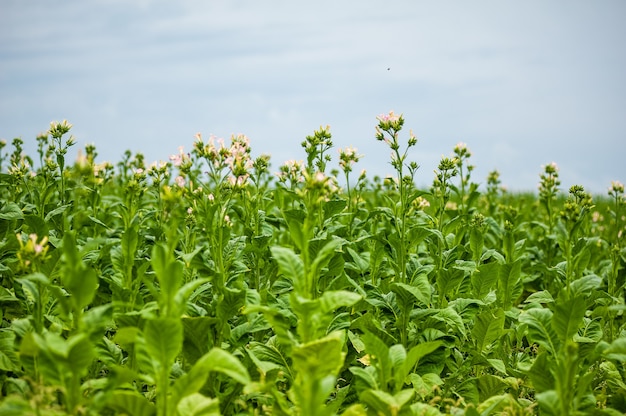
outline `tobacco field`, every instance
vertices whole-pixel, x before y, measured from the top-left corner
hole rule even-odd
[[[21,138],[0,146],[0,414],[5,415],[443,415],[620,415],[626,413],[626,243],[626,201],[622,182],[608,183],[605,195],[591,195],[581,186],[562,187],[555,162],[538,168],[535,194],[505,191],[496,170],[486,178],[474,178],[470,149],[460,142],[433,172],[423,172],[409,156],[418,139],[404,128],[404,117],[391,113],[377,117],[372,136],[389,159],[394,175],[386,178],[371,177],[357,168],[361,155],[353,148],[335,149],[329,127],[322,127],[302,142],[302,160],[272,166],[268,155],[253,158],[248,138],[238,134],[225,141],[198,135],[192,149],[175,152],[167,161],[150,163],[139,153],[126,152],[119,162],[101,162],[92,144],[76,152],[69,122],[55,122],[38,138],[38,154],[26,155]],[[433,177],[429,189],[417,189],[416,177]]]

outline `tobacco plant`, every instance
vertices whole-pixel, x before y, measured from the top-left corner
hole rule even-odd
[[[626,412],[625,217],[624,184],[613,180],[606,195],[592,195],[576,184],[563,193],[556,162],[543,166],[537,193],[509,193],[496,169],[487,176],[484,190],[473,177],[472,152],[461,142],[441,160],[432,178],[418,170],[417,138],[411,130],[403,141],[404,117],[392,112],[378,116],[372,138],[389,147],[394,175],[385,178],[350,175],[362,156],[352,147],[341,149],[333,162],[331,127],[321,127],[303,140],[304,159],[284,162],[273,176],[270,156],[253,157],[249,139],[241,134],[226,140],[198,135],[190,153],[181,148],[163,161],[147,163],[142,153],[125,152],[117,164],[99,160],[95,145],[87,145],[71,164],[69,150],[75,143],[68,121],[56,122],[36,138],[37,158],[26,154],[21,137],[0,145],[0,413],[10,415],[359,415],[622,414]],[[418,181],[433,179],[429,190],[415,186]]]

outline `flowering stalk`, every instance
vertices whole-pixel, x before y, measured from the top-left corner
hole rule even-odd
[[[539,186],[539,200],[546,210],[548,223],[549,233],[552,234],[554,225],[554,220],[553,205],[556,199],[558,192],[558,188],[560,184],[558,172],[558,168],[557,163],[553,162],[544,166],[544,171],[540,177],[541,180]]]
[[[613,241],[609,242],[611,257],[611,271],[607,282],[608,290],[608,294],[613,298],[616,303],[620,304],[623,298],[620,293],[623,287],[618,285],[618,279],[621,263],[621,254],[622,250],[621,243],[623,236],[622,213],[621,215],[622,208],[626,203],[625,189],[624,184],[618,181],[612,181],[611,186],[608,190],[608,194],[612,200],[614,207],[611,213],[613,217],[613,234],[614,232]],[[614,319],[609,319],[609,340],[612,341],[614,334]]]
[[[394,224],[400,242],[399,246],[396,271],[399,282],[407,284],[406,269],[408,250],[406,238],[407,238],[407,218],[410,207],[409,192],[413,186],[414,176],[419,166],[414,162],[406,163],[409,149],[417,144],[417,139],[411,130],[406,146],[402,152],[399,141],[399,134],[404,124],[404,119],[402,115],[397,115],[392,111],[388,114],[382,114],[377,117],[378,123],[376,127],[376,139],[387,144],[391,150],[391,165],[396,170],[397,176],[397,184],[399,195],[399,203],[394,205],[394,215],[396,220]],[[405,167],[409,172],[405,175]]]
[[[347,202],[347,212],[350,213],[349,232],[351,235],[352,226],[356,214],[356,210],[352,211],[352,200],[350,180],[349,176],[352,169],[352,165],[358,162],[362,156],[362,155],[357,154],[357,149],[350,146],[343,149],[339,149],[339,164],[342,171],[344,172],[346,184]]]
[[[65,205],[66,201],[65,190],[65,180],[64,176],[65,160],[65,155],[69,147],[73,146],[75,144],[75,140],[73,136],[70,136],[63,145],[62,137],[69,132],[72,127],[65,119],[61,122],[51,122],[50,126],[49,133],[53,141],[52,149],[56,155],[56,161],[59,168],[60,176],[60,197],[61,205]]]

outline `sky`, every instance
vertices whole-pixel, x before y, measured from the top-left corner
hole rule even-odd
[[[450,156],[455,145],[464,141],[472,152],[473,181],[485,185],[488,172],[498,169],[502,184],[512,191],[536,190],[544,164],[558,163],[563,191],[577,183],[593,193],[605,194],[612,180],[626,181],[626,6],[623,0],[430,1],[416,0],[317,0],[313,2],[278,0],[178,0],[2,0],[0,7],[0,139],[23,138],[28,153],[36,157],[36,135],[47,130],[51,121],[68,119],[77,143],[70,153],[95,143],[99,161],[119,162],[126,150],[143,153],[147,161],[166,160],[182,146],[189,152],[198,132],[228,139],[233,133],[248,135],[254,155],[270,154],[274,172],[287,160],[307,158],[300,143],[321,126],[329,125],[334,145],[332,162],[337,166],[339,148],[354,146],[363,157],[354,170],[366,169],[369,176],[393,174],[388,147],[375,139],[376,116],[393,110],[406,118],[400,141],[407,141],[410,128],[419,140],[408,157],[420,165],[415,179],[418,186],[429,186],[441,156]]]

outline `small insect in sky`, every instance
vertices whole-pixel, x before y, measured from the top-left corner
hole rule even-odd
[[[390,68],[390,67],[388,67],[387,69],[389,72]]]

